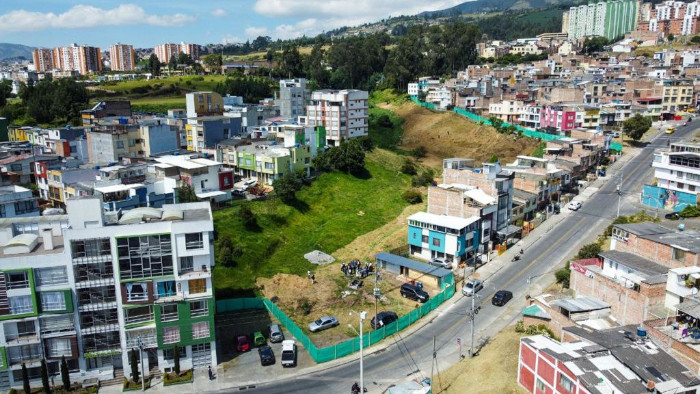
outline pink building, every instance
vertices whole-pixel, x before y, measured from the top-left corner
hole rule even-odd
[[[584,111],[577,111],[576,108],[566,107],[547,106],[542,109],[540,119],[540,128],[554,128],[560,131],[566,131],[581,127],[582,126]]]

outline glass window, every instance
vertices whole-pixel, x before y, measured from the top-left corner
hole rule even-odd
[[[172,251],[171,238],[169,234],[156,235],[136,237],[118,238],[117,243],[119,260],[120,276],[122,280],[172,275],[174,274],[172,255]]]
[[[177,320],[178,316],[178,313],[177,304],[169,304],[167,305],[163,305],[161,308],[161,321],[168,321]]]
[[[40,292],[41,308],[42,311],[62,311],[66,310],[65,292]]]
[[[206,291],[206,279],[195,279],[189,281],[189,292],[190,294],[194,294],[205,293]]]
[[[207,300],[200,300],[198,301],[190,302],[190,313],[191,317],[197,317],[204,316],[208,315],[209,311],[208,310],[208,304]]]
[[[163,335],[163,342],[164,344],[168,344],[180,342],[180,330],[178,326],[173,326],[169,327],[164,327],[162,331]]]
[[[8,298],[10,306],[10,314],[12,315],[30,313],[34,312],[33,311],[32,295],[28,295],[26,296],[22,296],[10,297]]]
[[[184,257],[180,257],[180,266],[179,273],[180,275],[193,271],[193,257],[191,256],[188,256]]]
[[[574,390],[574,385],[572,381],[568,377],[563,374],[559,374],[559,385],[567,391],[569,392],[573,392]]]
[[[145,283],[128,283],[124,284],[126,292],[126,302],[148,301],[148,285]]]
[[[34,271],[36,286],[51,285],[61,285],[68,284],[67,272],[65,267],[49,267],[36,269]]]
[[[192,324],[192,335],[193,339],[195,339],[208,338],[210,335],[209,324],[208,320],[204,322],[200,322]]]
[[[433,246],[441,247],[440,246],[441,244],[440,239],[436,238],[433,238],[433,243],[432,241]]]
[[[672,258],[675,260],[680,261],[684,261],[685,259],[685,251],[677,248],[673,248],[672,251]]]
[[[156,286],[157,288],[157,298],[170,297],[174,296],[177,294],[175,281],[166,281],[158,282]]]
[[[29,283],[27,273],[26,271],[18,271],[14,272],[6,272],[5,275],[6,285],[7,289],[12,289],[29,288]]]
[[[537,379],[536,384],[536,388],[537,392],[542,392],[544,393],[546,389],[545,383],[539,379]]]
[[[200,249],[203,248],[203,240],[202,233],[189,233],[185,235],[186,250],[196,249]]]
[[[163,355],[165,360],[168,361],[172,361],[174,358],[174,353],[173,348],[163,349]],[[179,347],[180,358],[185,358],[186,356],[186,347]]]
[[[46,339],[47,345],[47,352],[49,357],[58,357],[65,356],[72,357],[72,350],[71,345],[69,339],[53,338],[51,339]]]

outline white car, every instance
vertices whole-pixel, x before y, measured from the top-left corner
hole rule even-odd
[[[570,201],[567,206],[569,210],[575,211],[581,208],[582,204],[580,201]]]
[[[251,187],[257,185],[257,180],[253,179],[249,179],[243,183],[243,186],[246,188]]]

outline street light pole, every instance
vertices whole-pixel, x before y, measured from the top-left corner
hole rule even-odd
[[[469,358],[473,357],[474,353],[474,335],[475,317],[478,312],[481,309],[475,305],[475,300],[479,296],[473,293],[471,301],[471,309],[467,313],[469,319],[471,324],[471,336],[469,354]]]
[[[354,314],[358,315],[359,319],[359,324],[360,330],[359,334],[360,356],[360,391],[363,392],[364,390],[363,362],[363,321],[366,317],[367,311],[362,311],[359,313],[352,311],[349,312],[350,315]],[[348,325],[354,329],[352,325]],[[375,323],[376,321],[376,315],[375,317]]]
[[[142,391],[145,391],[145,377],[144,373],[143,352],[143,344],[142,340],[141,335],[139,335],[138,340],[138,346],[140,351],[139,355],[139,359],[141,366],[141,373],[142,387]]]
[[[622,194],[621,189],[623,177],[622,171],[620,174],[620,180],[618,185],[617,186],[618,201],[617,210],[617,217],[621,216],[620,215],[621,195]]]

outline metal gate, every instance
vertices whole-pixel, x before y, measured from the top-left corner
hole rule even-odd
[[[205,367],[211,365],[212,360],[211,353],[211,346],[209,342],[204,344],[192,345],[192,363],[194,368],[201,367]]]

